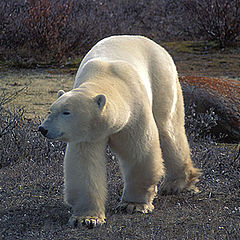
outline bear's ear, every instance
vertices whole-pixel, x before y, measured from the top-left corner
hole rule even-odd
[[[65,92],[63,90],[59,90],[57,96],[57,98],[61,97]]]
[[[102,110],[106,103],[106,97],[104,95],[100,94],[101,95],[97,95],[94,99],[95,102],[100,110]]]

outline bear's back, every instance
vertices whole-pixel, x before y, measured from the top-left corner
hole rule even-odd
[[[148,95],[149,101],[152,105],[154,83],[153,82],[153,76],[157,71],[154,70],[156,67],[160,69],[168,68],[173,65],[174,65],[172,59],[165,49],[160,46],[151,40],[147,38],[142,36],[137,36],[122,35],[118,36],[114,36],[106,38],[100,41],[88,52],[84,58],[81,63],[75,79],[74,87],[78,87],[82,83],[81,74],[83,69],[85,65],[91,61],[95,60],[107,62],[114,62],[119,61],[124,62],[132,66],[139,75],[143,84],[145,87]]]

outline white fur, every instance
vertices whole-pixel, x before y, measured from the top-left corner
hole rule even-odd
[[[149,102],[152,106],[152,90],[151,81],[148,73],[148,69],[146,67],[146,60],[144,54],[143,56],[141,50],[144,46],[134,45],[132,41],[126,41],[126,38],[123,36],[118,39],[120,44],[115,44],[116,37],[111,37],[104,39],[96,44],[93,51],[91,51],[86,55],[81,64],[77,73],[75,80],[74,87],[77,87],[79,84],[79,78],[81,74],[81,70],[86,63],[92,59],[99,58],[105,61],[115,61],[119,60],[124,61],[132,65],[136,69],[138,69],[138,73],[140,77],[142,83],[146,90],[148,95]],[[141,38],[149,41],[142,37],[136,36],[136,40]],[[136,55],[132,54],[135,50]],[[148,55],[147,51],[145,54]],[[130,51],[127,50],[130,49]]]
[[[64,162],[65,188],[65,200],[73,209],[73,215],[70,220],[70,224],[74,226],[83,221],[88,226],[104,224],[106,193],[105,153],[107,143],[119,157],[121,169],[124,181],[124,188],[120,207],[130,212],[138,211],[144,213],[153,211],[153,199],[156,193],[156,186],[163,176],[166,168],[166,179],[161,190],[167,193],[178,192],[184,189],[195,189],[194,184],[200,174],[199,170],[193,167],[184,127],[184,112],[182,92],[178,80],[176,68],[170,55],[161,47],[149,39],[138,36],[114,36],[103,40],[96,44],[84,58],[78,70],[72,91],[66,93],[59,91],[59,99],[50,107],[51,113],[41,126],[47,138],[63,140],[67,142],[67,147]],[[162,154],[164,159],[165,167],[163,163]]]

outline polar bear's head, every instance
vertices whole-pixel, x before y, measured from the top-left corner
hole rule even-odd
[[[49,114],[42,124],[39,127],[39,131],[46,137],[50,139],[61,140],[68,142],[75,142],[90,141],[99,139],[105,137],[104,135],[107,131],[106,130],[109,126],[104,113],[106,102],[106,97],[101,94],[93,96],[89,96],[89,95],[80,90],[75,89],[65,94],[61,89],[58,93],[58,99],[54,102],[50,108]]]

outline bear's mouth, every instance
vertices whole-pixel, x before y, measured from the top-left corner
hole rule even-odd
[[[45,137],[52,140],[61,140],[64,134],[63,132],[57,135],[51,134],[49,131],[48,135],[47,133]]]

